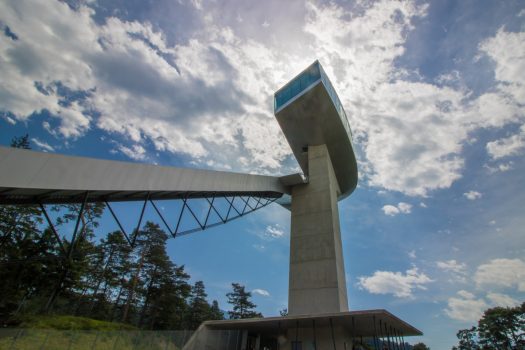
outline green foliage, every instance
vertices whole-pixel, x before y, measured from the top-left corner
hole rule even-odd
[[[245,287],[237,283],[232,283],[233,292],[227,293],[228,303],[233,304],[233,310],[228,312],[231,319],[259,318],[263,317],[262,314],[255,311],[256,305],[248,299],[252,298],[251,297],[251,293],[246,291],[245,292]]]
[[[96,205],[87,205],[81,220],[77,239],[71,255],[64,254],[51,228],[43,228],[40,210],[31,207],[11,206],[0,206],[0,241],[2,245],[0,255],[0,325],[11,327],[16,326],[24,315],[48,315],[54,313],[73,316],[82,316],[110,323],[117,321],[143,329],[178,329],[197,328],[203,320],[224,318],[216,300],[210,305],[207,301],[203,282],[198,282],[193,288],[188,283],[190,276],[185,272],[184,267],[175,265],[166,253],[167,234],[155,224],[148,222],[137,233],[136,247],[131,248],[121,231],[110,232],[98,242],[94,240],[94,230],[98,225],[103,207]],[[55,206],[53,218],[55,226],[59,232],[61,228],[75,226],[77,206]],[[72,241],[66,237],[61,237],[66,253]],[[87,329],[98,326],[85,322],[79,329]]]
[[[31,149],[30,145],[29,136],[28,134],[23,135],[25,136],[15,137],[11,140],[10,146],[15,148],[30,149]]]
[[[458,331],[457,336],[459,340],[458,346],[452,349],[457,350],[500,349],[516,350],[525,348],[525,302],[518,306],[511,308],[496,307],[486,310],[481,318],[478,322],[478,327],[474,327]]]
[[[42,329],[0,329],[0,349],[35,350],[33,349],[104,350],[180,350],[188,336],[187,332],[181,331],[139,331],[135,330],[115,331],[56,330]]]
[[[105,331],[128,330],[136,330],[137,328],[131,325],[113,322],[102,321],[84,317],[64,315],[33,315],[23,317],[19,326],[20,328],[41,329],[73,330],[94,330]]]
[[[77,320],[72,325],[83,325],[76,329],[98,329],[104,323],[117,321],[144,329],[170,329],[197,328],[204,320],[225,318],[216,300],[210,305],[207,301],[203,282],[199,281],[193,287],[188,284],[189,276],[184,270],[184,266],[177,266],[169,258],[166,251],[167,234],[156,224],[148,222],[136,233],[136,245],[132,249],[121,231],[110,232],[101,241],[95,241],[95,232],[105,207],[100,203],[87,203],[79,219],[78,214],[81,205],[75,204],[50,206],[48,210],[60,237],[62,229],[70,233],[58,239],[38,207],[28,206],[0,206],[0,325],[6,327],[20,324],[21,315],[47,315],[58,313],[71,316],[55,316],[23,319],[31,320],[36,328],[51,323],[61,329],[67,317]],[[30,149],[29,134],[11,139],[11,147]],[[79,226],[76,236],[69,232],[78,222]],[[84,320],[73,316],[89,316]],[[93,318],[99,320],[100,325],[94,324]]]
[[[416,344],[415,343],[412,347],[412,350],[430,350],[430,348],[425,344],[421,342]]]

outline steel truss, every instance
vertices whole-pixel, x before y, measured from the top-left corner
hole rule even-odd
[[[179,211],[174,213],[177,220],[175,225],[170,226],[166,217],[158,207],[150,193],[146,193],[142,201],[142,207],[135,230],[131,232],[126,231],[111,204],[113,201],[106,199],[103,202],[128,243],[132,248],[136,246],[136,241],[148,204],[152,207],[168,231],[172,238],[197,232],[223,224],[247,215],[272,203],[280,197],[272,193],[227,193],[188,193],[181,199],[182,205]],[[71,240],[67,248],[59,234],[45,206],[45,202],[37,199],[33,204],[37,204],[40,208],[47,223],[59,245],[64,257],[70,260],[77,243],[85,237],[86,229],[85,224],[81,225],[86,208],[86,204],[96,202],[90,197],[90,193],[87,191],[78,196],[80,206],[76,218]],[[194,199],[204,199],[207,206],[205,217],[200,219],[189,203]],[[0,248],[7,241],[17,225],[15,222],[0,239]],[[184,229],[181,225],[183,218],[189,218],[194,224],[194,228]],[[217,200],[222,198],[227,204],[227,209],[220,210]],[[212,214],[220,220],[211,221]],[[157,201],[166,200],[155,196]],[[26,205],[30,203],[24,201]]]

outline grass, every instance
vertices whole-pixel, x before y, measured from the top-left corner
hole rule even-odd
[[[132,350],[177,350],[181,348],[185,339],[189,338],[189,333],[181,331],[143,331],[129,325],[101,321],[83,317],[54,315],[52,316],[28,316],[21,318],[19,328],[13,329],[0,329],[0,349],[21,350],[37,349],[96,350],[111,350],[115,349]]]
[[[83,317],[60,315],[50,315],[48,316],[26,316],[21,318],[20,328],[41,329],[72,330],[108,331],[129,330],[137,330],[137,328],[130,325],[120,323],[103,321]]]

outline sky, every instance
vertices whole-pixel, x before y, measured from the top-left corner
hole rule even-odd
[[[425,333],[411,342],[423,341],[433,349],[450,349],[456,342],[456,331],[474,325],[487,307],[511,306],[525,301],[525,73],[525,4],[521,1],[324,1],[117,0],[5,0],[0,3],[0,145],[8,145],[13,137],[29,134],[34,150],[142,163],[276,175],[295,173],[299,168],[273,114],[273,93],[318,58],[338,93],[350,121],[359,169],[359,186],[351,196],[339,203],[343,246],[350,310],[385,308]],[[271,317],[287,306],[290,212],[274,203],[238,221],[168,241],[169,254],[176,264],[184,265],[194,281],[204,280],[210,299],[218,299],[222,309],[228,310],[225,296],[234,281],[245,285],[262,314]],[[128,226],[140,211],[140,203],[134,208],[120,208],[128,217]],[[106,231],[114,225],[104,218]]]

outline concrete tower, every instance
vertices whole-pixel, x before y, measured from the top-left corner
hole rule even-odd
[[[307,183],[294,185],[291,192],[291,227],[289,293],[289,306],[288,310],[290,315],[307,315],[348,311],[348,306],[337,200],[348,195],[355,189],[357,182],[357,167],[351,141],[351,134],[346,115],[337,95],[320,64],[316,61],[300,74],[275,93],[275,115],[307,179]]]

